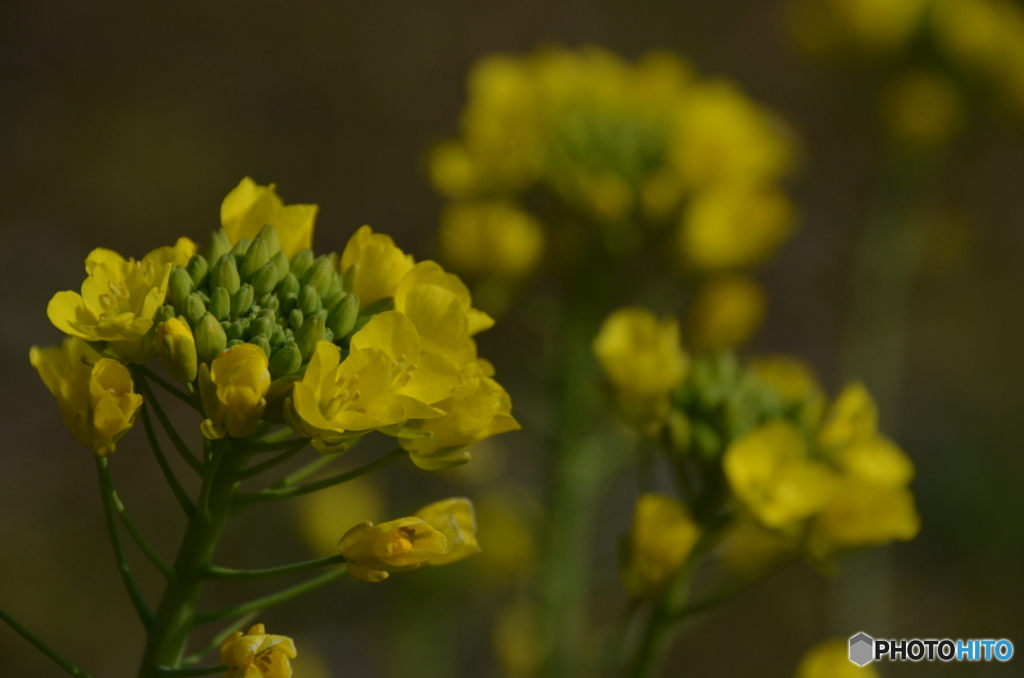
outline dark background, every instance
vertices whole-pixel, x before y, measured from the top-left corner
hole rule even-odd
[[[832,393],[840,386],[839,353],[853,244],[878,184],[883,151],[874,106],[880,76],[870,66],[821,64],[793,50],[782,27],[783,4],[773,0],[697,0],[687,3],[567,2],[151,3],[0,2],[0,431],[0,604],[87,670],[101,678],[133,675],[142,635],[118,580],[106,538],[92,459],[63,429],[54,402],[27,361],[29,346],[60,340],[44,314],[47,301],[58,290],[79,288],[85,254],[100,245],[137,257],[184,234],[200,242],[217,225],[221,198],[245,175],[276,185],[286,201],[319,203],[317,250],[340,249],[356,227],[367,222],[419,257],[431,256],[440,201],[425,179],[425,150],[455,132],[466,72],[475,59],[494,50],[524,51],[549,40],[572,46],[597,43],[633,59],[650,48],[676,49],[706,74],[728,75],[786,119],[800,139],[804,163],[790,187],[803,215],[801,231],[762,272],[772,303],[766,327],[751,350],[798,354],[814,364]],[[967,215],[964,229],[930,243],[911,298],[898,408],[883,412],[883,426],[912,456],[919,470],[915,490],[925,526],[916,542],[892,548],[891,634],[897,637],[1006,637],[1024,643],[1021,381],[1024,376],[1024,268],[1020,264],[1024,238],[1024,146],[1019,123],[976,108],[934,188],[935,199]],[[469,562],[373,586],[348,579],[264,616],[270,628],[295,637],[301,653],[295,676],[497,676],[486,629],[503,594],[476,595],[476,564]],[[800,565],[710,616],[678,647],[667,675],[790,676],[805,648],[831,633],[850,635],[834,621],[835,585]],[[529,429],[541,429],[550,400],[519,369],[531,363],[529,333],[513,316],[483,337],[482,353],[494,360],[527,431],[501,438],[508,474],[542,493],[546,461]],[[181,523],[140,434],[134,430],[112,461],[121,493],[140,526],[169,557]],[[243,517],[223,545],[224,565],[260,567],[309,556],[291,511],[281,507]],[[388,517],[402,515],[435,498],[479,491],[453,476],[432,477],[402,467],[387,473]],[[25,678],[63,675],[9,629],[0,628],[1,673]],[[883,675],[1016,676],[1014,664],[884,666]],[[614,587],[614,554],[602,539],[598,587]],[[605,517],[611,538],[626,528],[629,507]],[[208,604],[239,602],[246,594],[217,588]],[[147,593],[156,596],[160,582],[148,572],[140,578]],[[420,650],[437,659],[432,670],[409,658]]]

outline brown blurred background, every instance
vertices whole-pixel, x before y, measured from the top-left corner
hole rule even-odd
[[[767,324],[751,351],[796,353],[814,364],[833,393],[841,384],[839,356],[853,245],[879,181],[882,148],[874,110],[880,75],[863,66],[834,67],[801,57],[784,37],[781,0],[693,0],[689,3],[380,1],[372,3],[95,3],[39,0],[0,3],[0,367],[5,383],[0,392],[0,604],[98,678],[133,676],[142,635],[113,567],[91,458],[63,428],[54,402],[28,363],[28,347],[59,340],[44,311],[54,291],[79,287],[85,254],[100,245],[137,257],[184,234],[200,241],[217,225],[220,200],[245,175],[276,185],[287,202],[319,202],[317,249],[340,249],[356,227],[367,222],[419,257],[431,256],[440,201],[425,179],[424,154],[430,144],[455,132],[467,69],[476,58],[494,50],[526,51],[540,43],[599,44],[633,58],[650,48],[671,48],[690,58],[702,73],[727,75],[786,119],[800,139],[805,161],[791,188],[803,215],[802,230],[762,272],[772,301]],[[899,402],[883,414],[883,427],[905,447],[919,468],[915,489],[925,526],[916,542],[891,548],[895,579],[889,632],[896,637],[1007,637],[1024,647],[1024,469],[1021,383],[1024,378],[1024,126],[976,111],[934,189],[936,203],[956,206],[967,225],[933,233],[910,302]],[[301,652],[296,677],[499,676],[488,629],[501,599],[473,560],[376,585],[346,580],[264,615],[269,627],[295,637]],[[789,677],[803,651],[826,634],[862,630],[835,627],[833,584],[800,565],[708,617],[677,647],[666,675]],[[430,500],[515,480],[543,496],[546,461],[538,439],[547,423],[550,398],[531,378],[540,348],[529,322],[513,315],[482,337],[481,352],[494,360],[526,430],[497,440],[505,471],[476,486],[459,477],[392,467],[383,478],[388,517],[404,515]],[[121,444],[112,466],[121,494],[140,526],[169,558],[182,523],[138,430]],[[222,546],[222,565],[258,567],[311,557],[292,506],[276,505],[242,517]],[[614,538],[628,525],[629,504],[611,498],[597,551],[599,608],[621,605],[615,582]],[[29,678],[64,675],[13,632],[0,626],[0,675]],[[1019,676],[1019,658],[1010,664],[884,665],[884,676]],[[266,589],[215,588],[206,604],[227,605]],[[145,591],[155,599],[160,581],[132,551]]]

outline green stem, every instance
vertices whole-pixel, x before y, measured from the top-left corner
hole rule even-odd
[[[114,492],[107,469],[107,459],[103,457],[98,457],[96,463],[101,487],[107,526],[119,572],[130,599],[144,627],[148,630],[152,625],[154,618],[153,612],[149,608],[136,583],[132,574],[123,549],[118,532],[113,497]]]
[[[148,407],[142,406],[142,418],[147,438],[161,470],[173,494],[187,516],[194,512],[195,507],[173,472],[157,440],[148,411]]]
[[[747,591],[777,574],[790,565],[794,559],[790,558],[785,558],[775,565],[765,570],[758,576],[740,580],[703,599],[685,607],[675,615],[674,620],[684,620],[711,610]]]
[[[241,570],[211,566],[206,569],[206,576],[212,579],[218,579],[236,582],[244,582],[287,575],[339,564],[345,563],[345,557],[337,555],[314,560],[306,561],[272,568],[249,570]]]
[[[335,570],[303,583],[274,594],[269,595],[235,607],[195,613],[195,624],[203,624],[217,621],[249,613],[261,611],[316,589],[347,574],[347,568],[343,566]]]
[[[403,448],[399,447],[375,461],[352,471],[332,476],[319,481],[300,486],[280,489],[269,489],[254,493],[239,493],[236,502],[239,509],[243,508],[254,503],[286,499],[318,491],[339,484],[350,481],[379,469],[405,456],[407,452]]]
[[[290,459],[305,449],[309,443],[309,439],[301,439],[298,441],[289,441],[291,444],[284,452],[262,463],[244,470],[239,475],[240,478],[247,479],[257,476],[274,467]]]
[[[224,641],[235,632],[242,629],[250,623],[258,614],[258,612],[252,612],[242,617],[226,627],[216,635],[207,643],[194,653],[185,658],[182,662],[182,666],[189,666],[196,663],[201,660],[209,653],[220,648]]]
[[[340,455],[319,455],[318,458],[293,472],[278,482],[271,485],[269,489],[274,490],[282,489],[292,487],[323,469],[337,460]]]
[[[182,391],[172,384],[164,379],[147,367],[143,365],[135,365],[136,369],[148,378],[156,383],[169,393],[194,409],[196,408],[195,402],[189,395]]]
[[[249,446],[250,451],[257,453],[274,452],[288,449],[301,440],[305,440],[306,444],[309,444],[309,439],[301,439],[292,437],[287,439],[269,442],[260,440],[252,443]]]
[[[11,628],[55,663],[67,673],[77,678],[92,678],[92,676],[79,668],[65,658],[15,620],[4,610],[0,607],[0,619],[7,623]]]
[[[129,516],[114,487],[107,463],[99,466],[104,489],[107,494],[107,499],[111,502],[123,525],[142,552],[167,580],[173,579],[175,575],[173,568],[159,555],[140,533]]]
[[[224,672],[228,670],[227,666],[221,664],[213,666],[184,669],[174,669],[163,667],[157,667],[156,676],[171,678],[169,677],[182,678],[211,675]]]
[[[144,376],[140,377],[139,382],[146,402],[151,404],[153,409],[165,432],[174,447],[185,461],[197,473],[203,476],[203,464],[192,452],[177,433]]]

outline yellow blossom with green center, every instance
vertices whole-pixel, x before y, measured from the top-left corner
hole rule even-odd
[[[296,658],[297,652],[293,639],[285,636],[267,634],[264,624],[256,624],[245,633],[236,631],[226,638],[220,648],[220,663],[229,668],[224,674],[224,678],[291,678],[292,674],[290,660]]]
[[[244,238],[253,240],[264,226],[269,225],[275,228],[282,249],[289,258],[299,252],[312,247],[314,227],[319,206],[311,204],[285,205],[276,192],[274,183],[263,187],[249,177],[245,177],[224,199],[221,206],[221,224],[232,245]]]
[[[267,403],[265,398],[271,383],[268,360],[262,348],[253,344],[245,343],[227,349],[214,360],[208,369],[205,363],[199,369],[200,391],[207,417],[202,423],[202,434],[209,439],[218,439],[228,435],[235,437],[244,437],[253,431],[259,422]]]
[[[632,533],[622,541],[622,578],[627,589],[634,597],[647,598],[657,596],[669,586],[689,556],[699,537],[700,530],[687,508],[675,497],[654,493],[641,495],[636,504],[633,518]]]
[[[352,286],[349,292],[358,296],[363,308],[383,298],[394,296],[400,280],[414,265],[413,257],[405,253],[395,245],[392,237],[378,233],[374,233],[369,226],[362,226],[349,240],[342,254],[340,264],[341,272],[346,273],[355,265],[352,276]]]
[[[44,383],[57,400],[62,417],[75,439],[92,449],[97,456],[105,456],[114,451],[117,442],[132,426],[143,398],[134,392],[134,385],[129,370],[117,361],[102,357],[78,337],[68,337],[60,346],[43,348],[33,347],[30,352],[30,361]]]

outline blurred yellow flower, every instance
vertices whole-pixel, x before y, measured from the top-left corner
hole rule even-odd
[[[852,382],[845,387],[831,407],[827,417],[818,434],[818,444],[827,454],[855,442],[867,442],[874,438],[878,429],[878,412],[876,404],[867,388],[861,382]]]
[[[880,678],[878,672],[870,665],[860,667],[850,661],[847,641],[843,639],[832,639],[820,643],[811,648],[802,659],[796,672],[795,678]]]
[[[734,495],[766,527],[787,531],[794,529],[803,521],[822,509],[834,494],[836,483],[835,474],[824,464],[808,457],[808,441],[796,426],[786,421],[779,420],[766,423],[733,442],[725,452],[723,462],[726,477]]]
[[[752,277],[740,275],[732,275],[715,279],[705,284],[699,289],[688,314],[687,328],[690,341],[696,350],[714,350],[740,347],[758,330],[764,320],[767,302],[763,289]]]
[[[356,266],[352,280],[352,288],[347,291],[359,297],[362,308],[383,298],[395,296],[399,281],[414,264],[413,256],[406,254],[396,246],[390,236],[373,232],[369,226],[363,226],[350,238],[342,254],[340,268],[342,273],[347,273],[352,266]]]
[[[700,269],[711,270],[745,268],[757,265],[769,257],[792,233],[795,227],[795,214],[793,206],[785,194],[775,188],[748,184],[724,184],[696,194],[685,209],[682,219],[678,242],[683,260]]]
[[[157,330],[157,345],[162,364],[166,372],[172,379],[184,383],[189,383],[195,380],[197,375],[197,353],[193,334],[188,324],[179,318],[172,318],[160,324]]]
[[[536,219],[512,203],[504,201],[456,202],[446,208],[441,217],[439,236],[442,255],[452,268],[468,275],[497,277],[512,280],[529,275],[539,262],[544,250],[544,232]]]
[[[736,517],[725,531],[719,551],[720,558],[729,568],[735,572],[749,576],[759,574],[788,554],[795,553],[799,544],[797,535],[790,535],[766,528],[746,511],[738,511]]]
[[[816,430],[825,411],[826,399],[825,393],[811,367],[802,361],[782,355],[752,359],[749,364],[755,375],[774,389],[788,409],[793,408],[799,411],[797,418],[808,430]]]
[[[668,412],[670,391],[685,380],[690,360],[680,345],[678,322],[671,320],[660,320],[648,310],[640,307],[627,307],[614,312],[605,319],[592,345],[594,353],[609,379],[618,392],[620,403],[628,416],[649,421],[662,419]]]
[[[438,418],[424,420],[418,430],[432,434],[429,438],[409,438],[400,440],[401,446],[410,452],[411,459],[419,467],[428,470],[438,470],[466,463],[471,459],[467,446],[491,436],[521,428],[511,413],[512,403],[507,393],[498,383],[482,370],[479,363],[473,362],[462,368],[462,384],[452,396],[433,404],[438,409],[443,410],[446,414]]]
[[[290,637],[267,634],[263,624],[256,624],[245,633],[234,631],[220,646],[220,662],[229,669],[224,674],[224,678],[291,678],[292,674],[290,660],[296,658],[297,654],[294,642]]]
[[[669,586],[687,559],[699,537],[699,528],[684,505],[677,498],[649,492],[638,499],[635,507],[631,534],[623,540],[622,576],[625,587],[634,597],[649,598],[657,596]]]
[[[258,424],[266,406],[266,395],[270,386],[269,362],[263,349],[253,344],[245,343],[227,349],[214,360],[210,369],[204,362],[199,369],[199,389],[207,418],[202,422],[201,429],[207,439],[218,439],[228,435],[235,437],[244,437],[250,434]]]
[[[319,556],[325,556],[336,551],[339,525],[352,525],[366,521],[378,522],[385,516],[386,500],[382,486],[372,475],[363,477],[300,497],[296,505],[301,532],[312,552]]]
[[[83,341],[76,337],[67,337],[60,346],[42,348],[33,346],[30,351],[30,362],[37,370],[43,382],[57,400],[62,418],[76,440],[92,449],[97,456],[105,456],[114,451],[117,442],[132,426],[143,398],[133,391],[134,386],[129,370],[117,361],[101,357]]]
[[[313,233],[319,206],[308,204],[285,205],[276,192],[274,184],[260,185],[249,177],[245,177],[224,199],[221,206],[221,224],[231,243],[235,243],[243,238],[253,240],[265,225],[273,226],[277,233],[281,248],[289,258],[301,251],[312,247]]]
[[[797,44],[811,53],[825,53],[850,50],[872,54],[892,53],[904,49],[911,40],[933,0],[796,0],[790,7],[790,30]]]
[[[882,118],[889,132],[896,138],[907,143],[925,146],[937,146],[948,142],[960,129],[964,122],[964,103],[956,84],[948,77],[936,71],[914,70],[897,75],[888,85],[881,103]]]

